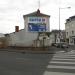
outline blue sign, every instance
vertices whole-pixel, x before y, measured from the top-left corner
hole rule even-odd
[[[36,23],[28,23],[28,31],[46,31],[46,24]]]

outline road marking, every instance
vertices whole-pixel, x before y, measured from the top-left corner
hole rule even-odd
[[[75,56],[69,55],[59,55],[61,56],[58,55],[53,57],[56,58],[75,58]]]
[[[75,64],[75,62],[63,62],[59,61],[61,62],[57,61],[52,61],[48,63],[54,63],[65,64]]]
[[[70,59],[72,58],[69,59],[65,58],[67,59],[56,58],[58,59],[54,58],[51,60],[75,60],[75,59]]]
[[[66,51],[57,51],[59,52],[55,52],[58,53],[62,53]]]
[[[45,71],[44,74],[45,75],[75,75],[75,74],[71,73],[66,73],[54,72]]]
[[[60,51],[60,52],[58,52],[53,56],[52,60],[49,62],[49,65],[47,66],[47,69],[50,69],[49,70],[44,72],[44,75],[75,75],[75,73],[72,72],[73,71],[75,70],[75,62],[74,61],[75,61],[75,51],[70,51],[70,52],[63,53],[64,51]],[[59,70],[59,72],[51,72],[51,71],[56,71]],[[69,71],[71,70],[71,73],[68,72]],[[62,71],[60,71],[60,68]],[[66,74],[65,72],[67,72]],[[66,71],[63,70],[66,70]],[[59,64],[61,64],[59,65]],[[72,58],[73,58],[73,59]],[[63,61],[63,62],[62,62]],[[65,66],[64,65],[65,65]],[[50,72],[49,71],[50,71]]]
[[[74,69],[75,71],[75,66],[58,66],[52,65],[48,65],[47,68],[48,68],[52,69],[50,68],[62,69]]]

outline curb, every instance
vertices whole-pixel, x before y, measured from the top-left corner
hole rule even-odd
[[[25,53],[30,54],[54,54],[56,52],[54,51],[48,51],[50,50],[46,51],[33,51],[21,50],[9,49],[0,49],[0,51],[4,51],[13,52],[27,54]]]

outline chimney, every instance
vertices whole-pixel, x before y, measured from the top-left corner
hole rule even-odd
[[[38,14],[40,14],[40,10],[38,8],[37,13]]]
[[[19,32],[19,26],[15,26],[15,32]]]

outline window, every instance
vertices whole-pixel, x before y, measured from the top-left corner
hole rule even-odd
[[[74,34],[74,31],[72,29],[72,34]]]
[[[68,32],[66,32],[66,35],[68,35]]]

